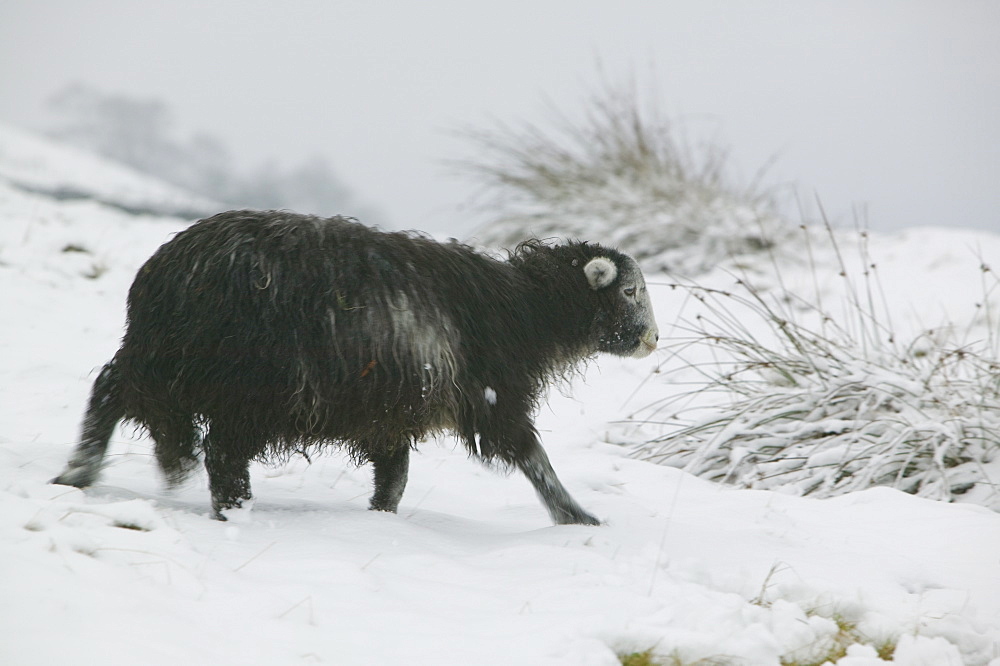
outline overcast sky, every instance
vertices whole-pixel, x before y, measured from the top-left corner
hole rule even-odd
[[[584,0],[368,2],[211,0],[5,0],[0,6],[0,119],[29,127],[43,125],[45,100],[75,80],[106,90],[169,101],[182,133],[202,130],[222,137],[248,167],[273,155],[288,164],[321,153],[363,201],[383,211],[386,227],[424,229],[462,236],[479,217],[461,208],[472,192],[471,184],[453,178],[441,161],[462,155],[463,144],[448,135],[456,127],[545,118],[545,102],[571,109],[607,80],[636,79],[641,87],[656,91],[660,107],[695,134],[713,132],[732,148],[734,171],[748,180],[775,154],[769,183],[795,182],[807,199],[818,193],[828,210],[848,223],[853,204],[867,204],[869,224],[877,230],[931,224],[1000,229],[1000,3],[993,0],[784,2]]]

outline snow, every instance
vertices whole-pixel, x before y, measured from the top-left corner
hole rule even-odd
[[[945,504],[880,487],[825,500],[721,487],[675,469],[629,458],[627,449],[606,443],[615,422],[683,387],[671,386],[650,373],[665,361],[666,350],[643,360],[603,358],[570,386],[554,391],[536,421],[555,468],[580,504],[607,522],[600,527],[552,526],[527,481],[475,465],[451,439],[425,442],[411,462],[410,481],[397,516],[366,511],[371,470],[355,467],[339,453],[252,470],[256,504],[227,523],[212,520],[203,473],[172,493],[163,489],[152,465],[148,440],[128,428],[117,431],[101,483],[85,491],[47,484],[68,459],[95,372],[115,351],[123,329],[125,294],[138,266],[188,220],[131,214],[92,200],[60,201],[0,183],[0,502],[0,664],[124,664],[514,664],[614,666],[617,654],[650,649],[663,657],[768,666],[793,658],[808,664],[837,638],[838,620],[854,623],[858,639],[837,666],[874,666],[880,641],[896,641],[893,664],[1000,666],[1000,515],[975,504]],[[893,297],[900,327],[969,320],[976,304],[978,258],[1000,257],[1000,238],[980,232],[922,229],[872,239],[884,286]],[[650,286],[664,343],[669,337],[684,295]],[[115,167],[94,161],[81,176],[94,191],[112,192],[122,181]],[[45,164],[34,173],[36,185],[55,185],[62,176],[54,166],[75,158],[46,143]],[[0,174],[7,173],[9,148],[21,133],[0,127]]]

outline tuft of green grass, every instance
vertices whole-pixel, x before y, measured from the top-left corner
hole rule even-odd
[[[618,658],[622,666],[731,666],[735,663],[731,659],[713,657],[703,658],[692,661],[683,659],[675,653],[668,655],[658,655],[654,647],[643,651],[623,653],[618,654]]]
[[[847,655],[848,647],[863,641],[857,634],[856,623],[850,622],[839,616],[832,617],[837,626],[837,632],[833,636],[827,637],[818,644],[797,650],[791,655],[782,657],[779,662],[781,666],[823,666],[823,664],[833,664]]]
[[[854,645],[867,645],[875,649],[878,657],[885,661],[891,661],[895,651],[897,642],[895,639],[872,640],[859,631],[856,622],[849,620],[838,614],[834,614],[830,619],[836,624],[837,630],[832,636],[826,637],[818,644],[802,648],[780,658],[780,666],[821,666],[834,663],[846,656],[849,648]]]
[[[93,262],[88,270],[81,273],[82,276],[88,279],[96,280],[108,272],[109,268],[107,264],[103,262]]]
[[[892,661],[895,653],[898,642],[898,639],[886,637],[882,639],[873,641],[869,643],[876,651],[878,657],[885,661]]]
[[[634,652],[617,655],[622,666],[663,666],[664,662],[660,661],[654,654],[652,648],[641,652]]]
[[[827,614],[816,608],[803,610],[807,618],[821,617],[833,622],[834,630],[818,638],[814,643],[800,646],[779,656],[779,666],[821,666],[835,663],[847,655],[849,649],[856,644],[871,647],[882,661],[892,661],[898,641],[896,637],[873,638],[860,631],[858,622],[838,612]],[[681,657],[678,651],[665,654],[655,646],[642,651],[624,651],[616,654],[622,666],[733,666],[744,663],[739,656],[722,656],[706,657],[693,660]],[[769,604],[755,600],[750,603],[768,606]]]

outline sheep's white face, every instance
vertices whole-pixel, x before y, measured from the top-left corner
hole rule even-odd
[[[616,258],[600,256],[590,260],[584,267],[584,273],[592,290],[603,296],[595,322],[595,329],[599,351],[617,355],[641,358],[648,356],[657,348],[658,330],[644,278],[638,265],[631,257],[620,255]]]

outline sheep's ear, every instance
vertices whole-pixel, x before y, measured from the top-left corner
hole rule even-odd
[[[588,262],[584,267],[584,273],[591,288],[595,290],[601,289],[607,287],[614,281],[617,276],[618,269],[614,262],[605,257],[596,257]]]

